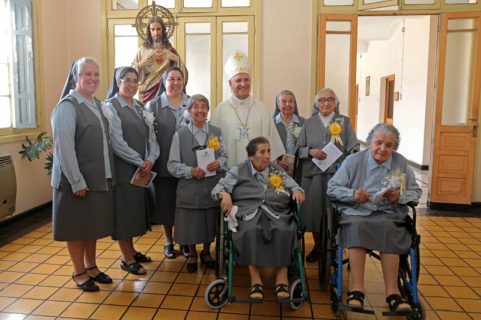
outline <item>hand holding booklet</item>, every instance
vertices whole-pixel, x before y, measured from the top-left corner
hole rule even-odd
[[[213,176],[217,173],[214,171],[209,171],[208,172],[207,167],[211,162],[215,161],[215,154],[213,149],[211,148],[205,148],[207,149],[198,150],[196,151],[197,163],[198,167],[202,168],[203,169],[205,173],[205,177],[208,177]]]
[[[322,149],[327,155],[325,159],[321,160],[314,158],[312,160],[319,168],[323,172],[329,168],[342,154],[341,150],[335,146],[334,142],[330,142]]]
[[[130,182],[131,184],[142,187],[146,188],[150,187],[151,184],[154,178],[156,177],[157,173],[151,170],[149,175],[142,176],[141,173],[141,169],[137,168]]]

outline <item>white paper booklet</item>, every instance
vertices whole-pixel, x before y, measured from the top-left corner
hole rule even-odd
[[[196,151],[197,162],[198,166],[204,170],[206,174],[205,176],[208,177],[213,176],[217,173],[214,171],[208,171],[207,168],[208,164],[214,161],[215,161],[215,153],[213,149],[211,148],[207,148],[205,149]]]
[[[150,175],[144,176],[142,177],[140,173],[140,168],[137,168],[130,182],[131,184],[145,188],[147,188],[151,185],[154,178],[156,177],[157,173],[153,171],[150,172]]]
[[[319,160],[315,158],[311,159],[320,169],[323,172],[329,168],[342,154],[341,150],[335,146],[335,144],[331,142],[330,142],[322,149],[327,155],[327,157],[323,160]]]

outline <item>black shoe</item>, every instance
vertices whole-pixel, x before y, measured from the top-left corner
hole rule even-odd
[[[190,253],[190,250],[188,245],[180,245],[180,251],[182,255],[186,258],[188,258]]]
[[[197,271],[198,267],[197,263],[187,263],[186,267],[189,273],[195,273]]]
[[[72,279],[75,283],[77,287],[82,289],[83,291],[88,292],[95,292],[100,290],[100,289],[91,278],[82,283],[77,283],[79,282],[75,281],[75,277],[85,274],[86,274],[86,270],[85,272],[75,275],[76,274],[72,274]]]
[[[129,264],[123,261],[122,260],[120,265],[121,269],[135,275],[145,275],[147,272],[143,266],[136,262],[133,262]],[[141,269],[144,269],[142,272]]]
[[[100,269],[99,272],[96,276],[93,277],[89,275],[90,279],[96,282],[104,284],[109,284],[113,283],[113,281],[108,275],[103,272],[100,272]],[[98,269],[97,265],[93,267],[89,268],[86,268],[87,271]]]
[[[147,255],[140,252],[136,252],[133,257],[137,261],[135,262],[141,263],[145,263],[152,262],[152,261],[151,257],[147,256]]]
[[[314,249],[306,256],[305,260],[308,262],[315,262],[319,260],[319,251],[315,249]]]
[[[169,259],[174,259],[176,257],[173,244],[168,244],[164,245],[164,252],[165,256]]]
[[[209,252],[201,252],[200,257],[201,262],[209,269],[216,269],[216,264],[215,260],[212,259]]]

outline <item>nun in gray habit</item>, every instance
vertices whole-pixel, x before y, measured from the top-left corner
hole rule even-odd
[[[121,260],[121,268],[130,273],[138,275],[147,272],[138,262],[150,262],[151,258],[135,250],[133,243],[133,237],[144,235],[150,227],[148,202],[148,189],[131,183],[132,178],[138,169],[141,176],[150,176],[152,167],[159,154],[159,147],[157,143],[153,126],[153,115],[146,110],[141,102],[134,98],[138,87],[138,73],[133,67],[120,67],[115,70],[107,99],[103,106],[103,112],[109,121],[113,151],[115,156],[115,166],[117,177],[117,182],[114,192],[115,203],[113,239],[118,241],[122,255]]]
[[[113,234],[113,196],[112,187],[114,175],[114,161],[109,136],[109,125],[101,110],[100,101],[93,96],[98,88],[100,80],[98,63],[93,58],[83,57],[73,63],[59,102],[52,112],[51,121],[54,143],[52,176],[51,183],[53,190],[52,226],[54,241],[67,241],[67,246],[74,270],[72,278],[78,287],[85,291],[99,291],[97,283],[112,283],[112,279],[96,267],[96,240]]]

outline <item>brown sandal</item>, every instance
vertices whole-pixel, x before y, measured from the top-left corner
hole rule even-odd
[[[251,286],[250,295],[250,299],[253,300],[258,301],[262,301],[264,298],[264,293],[263,289],[262,284],[256,283]],[[256,295],[259,294],[260,296]]]

